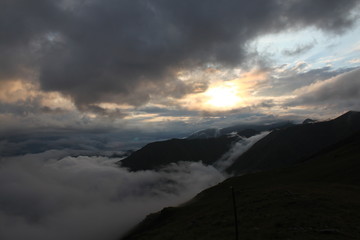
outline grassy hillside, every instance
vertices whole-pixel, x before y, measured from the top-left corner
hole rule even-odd
[[[345,139],[355,132],[360,130],[360,112],[349,112],[333,120],[329,121],[291,126],[287,128],[274,131],[259,141],[248,151],[239,157],[227,171],[237,173],[237,174],[245,172],[269,169],[273,169],[281,167],[288,166],[303,160],[325,148]]]
[[[357,134],[313,156],[305,162],[285,169],[262,172],[231,178],[198,194],[193,200],[179,207],[173,208],[165,208],[161,212],[150,215],[131,233],[123,239],[131,240],[136,239],[171,239],[175,240],[190,239],[235,239],[234,221],[230,186],[234,187],[238,207],[237,212],[239,217],[238,222],[240,239],[315,239],[360,239],[360,133]]]

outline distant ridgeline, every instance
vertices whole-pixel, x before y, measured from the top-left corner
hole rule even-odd
[[[273,131],[268,135],[259,141],[250,149],[238,158],[228,170],[229,172],[242,173],[260,170],[271,169],[288,166],[305,160],[314,154],[336,143],[349,137],[356,132],[360,130],[360,112],[355,112],[351,111],[333,120],[321,122],[315,122],[296,125],[283,129]]]
[[[197,132],[185,139],[174,139],[158,142],[151,143],[142,148],[120,162],[121,166],[128,168],[133,171],[142,170],[157,169],[167,164],[182,161],[200,161],[208,165],[213,164],[222,156],[231,149],[232,146],[242,138],[247,138],[258,134],[262,131],[273,131],[259,141],[246,152],[239,157],[226,171],[235,174],[240,174],[262,170],[284,167],[301,162],[323,149],[336,143],[350,136],[355,132],[360,130],[360,113],[351,111],[335,119],[328,121],[318,122],[314,120],[308,119],[301,124],[295,125],[289,122],[283,122],[270,125],[239,125],[221,129],[208,129]]]
[[[262,131],[269,131],[271,130],[284,128],[294,125],[290,122],[279,122],[279,123],[268,125],[239,125],[221,129],[208,129],[197,132],[184,139],[174,139],[163,141],[150,143],[139,150],[134,152],[128,157],[119,162],[122,166],[128,168],[133,171],[144,170],[157,169],[167,164],[182,161],[201,161],[205,164],[209,165],[214,163],[226,153],[233,145],[236,142],[243,138],[248,138],[258,134]]]
[[[234,220],[230,187],[234,187],[236,196],[239,233],[239,239],[255,240],[266,239],[318,239],[323,240],[360,239],[360,173],[360,112],[349,112],[333,120],[322,122],[310,122],[278,129],[271,132],[238,158],[228,170],[236,173],[255,172],[227,179],[223,182],[200,193],[192,200],[178,207],[170,207],[149,216],[122,239],[131,240],[140,240],[171,239],[175,240],[196,239],[200,240],[235,239]],[[227,141],[225,137],[219,137],[219,140]]]

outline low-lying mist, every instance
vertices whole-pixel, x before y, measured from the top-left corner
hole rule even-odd
[[[212,166],[205,166],[201,163],[182,162],[178,164],[172,164],[159,171],[148,171],[130,172],[123,168],[120,168],[114,163],[120,159],[111,159],[104,157],[89,157],[85,156],[73,157],[68,156],[58,159],[51,157],[51,152],[46,152],[42,154],[31,155],[3,160],[0,170],[0,239],[5,240],[29,239],[46,240],[116,239],[123,234],[138,222],[146,215],[167,206],[179,204],[189,199],[202,190],[223,180],[223,175]],[[54,156],[58,156],[59,152],[53,152]]]
[[[227,175],[221,170],[264,135],[264,134],[246,140],[242,140],[233,147],[216,166],[204,166],[201,162],[183,162],[170,164],[158,171],[145,171],[131,172],[115,164],[120,158],[110,158],[102,156],[81,156],[73,157],[70,152],[58,150],[50,150],[42,153],[3,158],[0,162],[0,239],[5,240],[35,239],[40,240],[79,240],[118,239],[144,218],[147,214],[158,211],[167,206],[175,206],[188,200],[204,189],[214,185],[225,179]]]
[[[215,167],[221,171],[223,171],[234,163],[235,160],[239,157],[251,147],[258,141],[264,137],[270,132],[266,131],[248,138],[243,138],[234,144],[232,148],[219,159],[214,165]]]

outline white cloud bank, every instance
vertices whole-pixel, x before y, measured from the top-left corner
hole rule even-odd
[[[148,214],[160,210],[164,207],[177,205],[190,199],[203,190],[224,180],[226,175],[223,171],[243,153],[268,133],[265,132],[247,139],[242,139],[237,143],[213,166],[206,166],[199,162],[182,162],[169,164],[159,171],[142,171],[132,172],[120,167],[115,163],[121,159],[101,156],[71,156],[72,152],[68,150],[49,150],[42,153],[0,158],[0,240],[21,240],[25,239],[44,240],[96,240],[101,239],[108,240],[117,239],[128,231]]]
[[[249,149],[257,142],[264,137],[270,133],[266,131],[248,138],[244,138],[234,144],[234,146],[217,161],[214,166],[218,169],[222,171],[231,166],[234,162],[238,158]]]
[[[39,154],[34,154],[4,159],[0,162],[0,239],[5,240],[35,239],[40,240],[80,240],[117,239],[149,213],[157,211],[166,206],[177,205],[189,199],[202,190],[223,180],[223,175],[215,168],[198,163],[183,162],[178,164],[172,164],[160,171],[148,171],[130,172],[123,168],[119,168],[114,163],[120,159],[111,159],[104,157],[93,157],[81,156],[77,157],[65,156],[60,151],[49,151]]]

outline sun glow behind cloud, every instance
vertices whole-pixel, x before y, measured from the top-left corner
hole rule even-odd
[[[227,109],[232,108],[239,105],[241,103],[242,99],[242,98],[238,96],[237,86],[234,84],[228,83],[230,84],[223,84],[222,86],[212,87],[214,88],[209,88],[204,94],[208,99],[205,103],[205,105],[208,105],[214,108],[223,109]]]
[[[67,97],[58,92],[46,92],[41,90],[38,84],[32,82],[25,79],[15,79],[17,80],[10,81],[0,82],[0,102],[11,104],[18,103],[38,104],[40,107],[47,108],[50,110],[60,109],[67,110],[75,110],[75,106],[73,102]]]
[[[200,111],[215,112],[227,111],[247,107],[255,104],[259,101],[257,96],[255,96],[259,89],[266,88],[269,77],[267,73],[257,68],[252,69],[247,71],[239,68],[233,69],[225,69],[220,67],[215,70],[209,71],[206,69],[201,73],[196,74],[207,78],[209,83],[206,91],[197,93],[190,94],[177,101],[177,104],[183,108]]]

